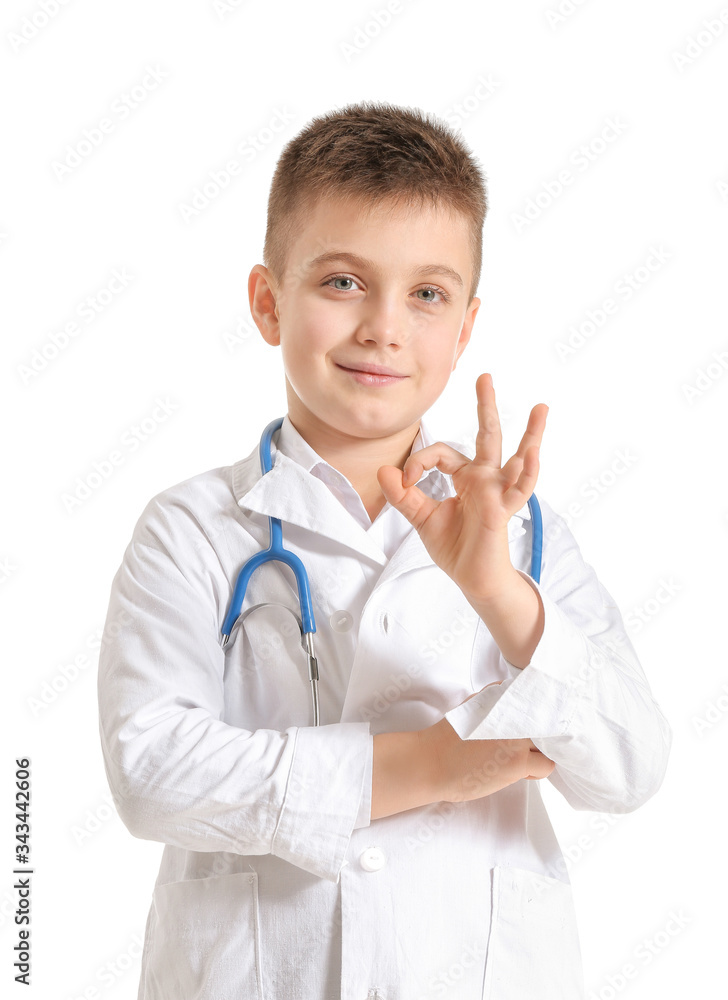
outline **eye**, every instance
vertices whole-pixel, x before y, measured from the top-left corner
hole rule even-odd
[[[450,302],[450,295],[438,286],[427,285],[416,290],[417,297],[422,292],[428,293],[429,298],[419,298],[420,301],[427,305],[436,305],[438,300],[434,297],[438,294],[443,302]],[[356,279],[344,274],[335,275],[323,282],[322,287],[331,287],[337,291],[346,292],[354,289],[352,287],[344,288],[338,287],[333,283],[340,282],[349,282],[351,287],[357,285]]]
[[[345,275],[335,275],[323,283],[325,287],[326,286],[332,286],[334,282],[341,281],[346,282],[355,283],[355,279],[349,276]],[[336,291],[348,291],[352,288],[342,288],[334,286]]]
[[[440,295],[444,302],[449,302],[450,296],[440,288],[436,286],[425,286],[425,287],[418,289],[418,293],[421,292],[435,293]],[[435,304],[435,299],[433,297],[420,300],[428,304]]]

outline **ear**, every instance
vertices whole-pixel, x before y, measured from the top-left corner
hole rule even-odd
[[[458,361],[470,339],[476,315],[481,303],[480,298],[474,297],[468,307],[463,323],[456,347],[456,352],[452,370],[455,370]]]
[[[248,291],[251,314],[264,340],[272,346],[278,346],[280,342],[280,328],[276,292],[272,276],[267,268],[262,265],[255,265],[250,273],[248,281]]]

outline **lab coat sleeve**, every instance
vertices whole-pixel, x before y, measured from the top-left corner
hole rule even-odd
[[[353,828],[368,825],[373,742],[368,722],[250,731],[224,723],[224,655],[219,643],[220,611],[230,588],[194,516],[181,505],[153,499],[140,519],[113,583],[100,654],[98,684],[100,737],[106,773],[119,815],[133,835],[191,850],[275,855],[317,876],[338,882]]]
[[[373,773],[373,738],[371,741],[371,752],[366,755],[365,768],[364,775],[362,781],[362,791],[359,811],[354,829],[368,827],[371,823],[371,808]]]
[[[521,670],[500,655],[500,667],[506,679],[499,685],[489,686],[445,715],[462,739],[529,738],[556,766],[548,778],[574,808],[617,813],[635,810],[657,791],[664,777],[671,744],[671,730],[650,689],[615,602],[597,578],[593,568],[584,562],[577,544],[564,519],[541,500],[543,520],[543,559],[540,585],[521,573],[539,593],[545,612],[544,631],[529,664]],[[478,630],[489,635],[481,621]],[[531,527],[527,525],[527,537],[530,544]]]

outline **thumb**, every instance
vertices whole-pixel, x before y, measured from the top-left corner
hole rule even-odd
[[[439,506],[439,502],[427,496],[415,485],[405,488],[402,483],[403,475],[402,470],[394,466],[384,465],[377,470],[377,478],[381,489],[387,501],[404,516],[418,531],[433,511]]]

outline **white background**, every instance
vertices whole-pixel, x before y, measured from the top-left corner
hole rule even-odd
[[[280,150],[313,116],[357,100],[379,99],[432,112],[459,128],[485,168],[491,208],[486,222],[480,310],[471,344],[428,420],[440,437],[468,437],[476,429],[475,378],[492,371],[504,430],[504,457],[513,453],[534,403],[550,405],[537,490],[561,514],[582,503],[570,524],[589,563],[620,606],[656,698],[673,726],[674,742],[666,780],[657,795],[635,813],[607,818],[573,811],[546,781],[541,785],[570,866],[581,930],[588,996],[641,998],[714,995],[725,935],[725,786],[721,767],[728,713],[723,566],[726,556],[725,445],[728,338],[725,311],[728,166],[725,113],[728,8],[680,0],[602,0],[554,3],[469,3],[402,0],[377,22],[387,4],[223,2],[47,0],[45,18],[39,2],[2,4],[0,273],[2,280],[2,497],[0,601],[4,645],[2,864],[0,868],[0,979],[24,996],[118,1000],[136,997],[143,928],[162,845],[133,839],[110,807],[97,730],[96,661],[111,581],[140,512],[153,494],[194,474],[248,455],[267,421],[286,412],[281,361],[251,324],[246,277],[261,257],[270,181]],[[32,758],[33,984],[29,992],[13,984],[13,760]],[[187,221],[180,209],[234,157],[242,169]],[[111,451],[121,448],[124,462],[80,503],[63,502]],[[119,442],[154,411],[158,396],[175,408],[134,451]],[[70,170],[57,167],[105,117],[114,128]],[[131,276],[89,323],[87,298],[104,292],[115,268]],[[557,349],[582,324],[588,336],[565,357]],[[610,297],[618,307],[601,325],[588,319]],[[260,148],[248,163],[237,150],[254,140]],[[71,320],[78,334],[53,351]],[[629,468],[611,469],[618,452],[630,454]],[[582,492],[594,476],[600,491],[595,502]],[[573,180],[559,192],[555,181],[564,170]],[[123,94],[138,102],[122,117]]]

